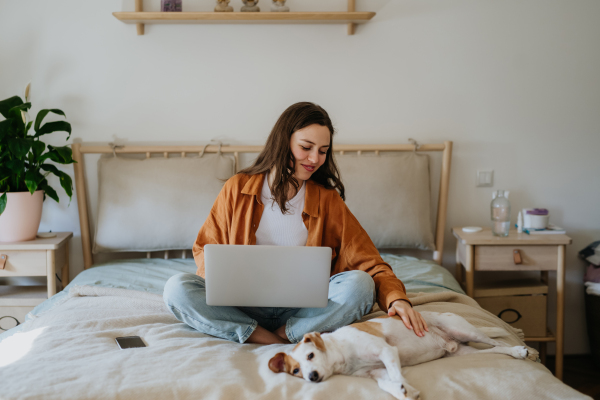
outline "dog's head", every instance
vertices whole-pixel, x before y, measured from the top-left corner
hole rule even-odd
[[[284,353],[277,353],[269,362],[269,368],[276,373],[282,372],[286,372],[293,376],[314,382],[320,382],[330,377],[333,373],[333,369],[331,364],[328,360],[325,344],[321,336],[318,332],[305,334],[302,341],[297,344],[289,355]]]

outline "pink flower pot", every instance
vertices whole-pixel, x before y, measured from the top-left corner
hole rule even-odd
[[[33,195],[28,192],[19,192],[7,193],[8,196],[6,209],[0,216],[0,242],[15,242],[32,240],[36,237],[41,220],[43,203],[43,196],[44,192],[38,189]]]

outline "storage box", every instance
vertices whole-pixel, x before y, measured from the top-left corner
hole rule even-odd
[[[547,333],[547,300],[548,286],[536,280],[518,280],[520,281],[497,282],[476,287],[474,293],[475,300],[479,303],[481,307],[497,316],[507,323],[516,328],[522,329],[527,338],[538,337],[545,337]]]
[[[46,278],[42,277],[20,278],[0,277],[0,333],[10,329],[24,322],[27,314],[35,307],[47,299],[48,293],[46,283]],[[57,291],[59,289],[57,284]]]

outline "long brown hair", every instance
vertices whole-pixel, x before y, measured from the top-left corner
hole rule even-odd
[[[298,130],[314,124],[325,126],[330,130],[330,146],[328,147],[324,164],[313,173],[310,179],[329,189],[336,189],[345,201],[345,190],[340,178],[340,174],[333,156],[333,135],[335,131],[329,116],[325,110],[318,105],[308,102],[300,102],[290,106],[284,111],[275,124],[262,151],[252,166],[238,172],[250,175],[265,173],[270,170],[277,171],[271,190],[274,199],[279,206],[283,214],[287,213],[288,190],[291,183],[297,192],[300,186],[298,180],[293,176],[294,172],[295,158],[291,150],[290,143],[292,134]]]

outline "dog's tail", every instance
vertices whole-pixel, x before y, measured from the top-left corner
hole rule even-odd
[[[509,336],[509,332],[502,328],[496,327],[479,327],[478,329],[491,338],[495,338],[500,337]]]

